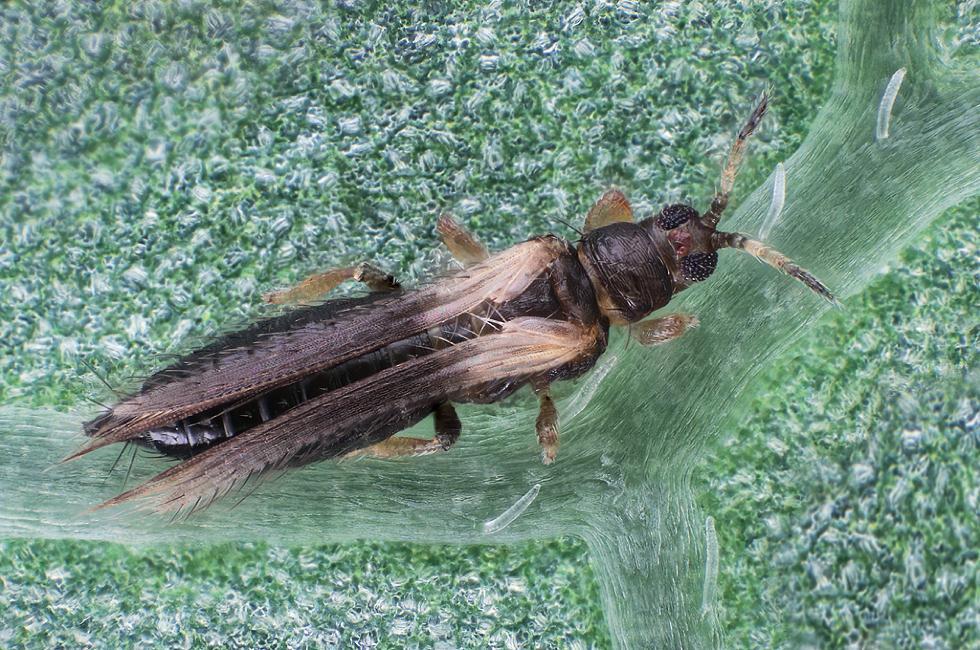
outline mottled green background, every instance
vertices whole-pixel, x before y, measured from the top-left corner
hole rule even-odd
[[[643,215],[666,201],[709,197],[729,135],[764,85],[773,88],[775,102],[739,184],[745,195],[796,149],[829,88],[836,42],[836,2],[614,3],[380,4],[232,3],[11,4],[0,11],[0,396],[5,404],[80,408],[86,396],[106,397],[80,358],[120,385],[205,335],[259,313],[258,294],[319,269],[368,257],[411,283],[441,265],[432,225],[437,211],[449,208],[496,248],[547,230],[565,235],[607,185],[623,187]],[[977,378],[977,201],[946,215],[874,285],[830,316],[764,378],[740,425],[697,469],[705,512],[715,518],[720,543],[719,616],[730,647],[880,645],[960,647],[977,636]],[[570,540],[495,548],[354,545],[285,549],[252,544],[148,549],[80,542],[0,541],[0,644],[9,646],[178,645],[413,647],[606,647],[608,639],[583,544]],[[954,59],[977,59],[974,3],[946,4],[945,54]]]

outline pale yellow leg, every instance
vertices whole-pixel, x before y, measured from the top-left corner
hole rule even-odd
[[[400,287],[392,276],[365,262],[355,266],[333,269],[322,273],[311,275],[295,286],[285,290],[270,292],[263,295],[265,301],[274,304],[281,304],[312,301],[322,297],[345,281],[353,279],[365,284],[373,291],[391,291]]]
[[[457,222],[448,214],[442,214],[439,218],[437,225],[437,231],[447,248],[456,260],[465,266],[469,266],[483,261],[489,257],[489,253],[485,246],[477,240],[475,236]]]
[[[539,443],[542,449],[542,462],[549,465],[556,459],[559,443],[558,412],[548,389],[538,391],[539,401],[539,414],[535,424]]]
[[[619,222],[633,222],[633,214],[631,206],[625,195],[619,189],[612,189],[605,192],[595,203],[589,211],[585,220],[584,233],[588,233],[598,228]]]
[[[433,439],[425,439],[406,437],[392,437],[374,445],[349,452],[344,458],[370,457],[375,458],[393,458],[407,456],[420,456],[449,450],[459,438],[461,431],[461,423],[454,409],[450,403],[442,403],[434,410],[434,426],[436,434]]]
[[[377,444],[347,453],[343,458],[348,459],[365,457],[378,458],[392,458],[408,456],[418,456],[431,454],[446,450],[437,439],[425,439],[405,437],[391,437]]]
[[[630,325],[630,332],[632,337],[645,346],[654,346],[662,344],[682,336],[687,330],[697,327],[699,322],[695,316],[687,314],[673,314]]]

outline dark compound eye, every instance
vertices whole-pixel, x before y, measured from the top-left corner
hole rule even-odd
[[[656,225],[663,230],[671,230],[678,227],[691,219],[695,219],[699,216],[697,212],[693,207],[683,204],[673,204],[664,207],[656,220]]]
[[[701,252],[697,252],[688,255],[681,259],[681,269],[683,277],[690,282],[698,282],[707,279],[714,271],[717,265],[718,257],[717,252],[705,253]]]

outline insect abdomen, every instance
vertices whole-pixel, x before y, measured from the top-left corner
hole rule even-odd
[[[138,437],[136,442],[171,457],[185,459],[243,432],[258,424],[274,418],[303,402],[329,391],[345,386],[415,357],[422,356],[437,347],[428,333],[422,333],[351,360],[291,384],[285,385],[246,401],[216,408],[178,421],[172,424],[153,428]]]

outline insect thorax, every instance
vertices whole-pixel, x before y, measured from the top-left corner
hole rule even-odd
[[[612,323],[619,324],[638,321],[668,303],[674,291],[673,280],[659,249],[645,228],[635,223],[619,222],[592,231],[583,238],[578,248],[578,257],[588,273],[596,292],[600,308]]]

